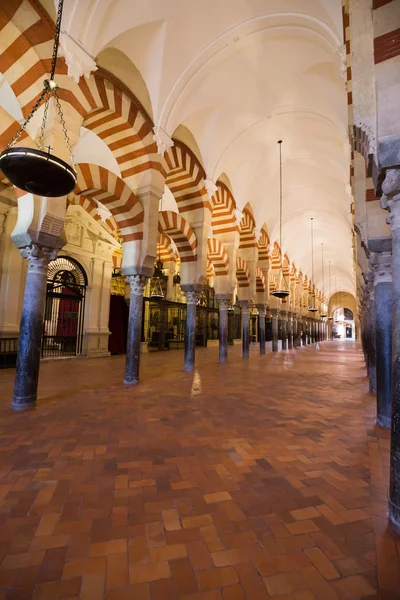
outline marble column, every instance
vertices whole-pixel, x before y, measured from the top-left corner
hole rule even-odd
[[[292,313],[288,312],[287,330],[288,340],[288,349],[293,349],[293,326]]]
[[[371,252],[371,265],[374,271],[374,290],[376,314],[375,316],[376,328],[376,375],[377,397],[377,424],[385,428],[390,428],[391,418],[391,367],[392,351],[391,347],[392,343],[392,283],[391,260],[391,251],[383,252]],[[391,245],[391,239],[386,237],[387,243]]]
[[[381,200],[381,206],[390,212],[388,221],[391,225],[392,237],[392,301],[392,367],[391,390],[391,402],[392,406],[391,419],[390,479],[389,517],[394,527],[400,532],[400,169],[388,169],[382,187],[384,194]]]
[[[279,347],[278,332],[278,310],[272,307],[271,312],[272,336],[272,352],[278,352]]]
[[[148,278],[140,274],[126,275],[126,280],[130,288],[130,295],[128,325],[127,338],[125,373],[124,384],[135,385],[139,383],[139,373],[142,329],[143,307],[143,291]]]
[[[36,406],[40,363],[44,309],[46,298],[47,276],[48,263],[56,257],[58,250],[33,244],[21,249],[21,256],[27,259],[27,270],[20,326],[19,342],[12,406],[17,410],[32,408]]]
[[[257,305],[257,307],[259,314],[259,337],[260,355],[265,355],[265,340],[266,336],[265,329],[265,321],[266,313],[265,306],[263,305]]]
[[[295,346],[296,348],[301,347],[302,340],[301,337],[302,327],[303,327],[301,314],[300,316],[299,312],[297,315],[296,324],[296,330],[295,328],[296,333],[295,342]]]
[[[282,350],[286,350],[288,346],[288,321],[287,312],[285,311],[281,311],[281,328],[282,346]]]
[[[311,320],[308,316],[308,318],[306,318],[306,344],[309,345],[311,344]]]
[[[196,308],[201,289],[199,287],[191,285],[182,285],[181,288],[186,297],[187,301],[186,321],[185,338],[184,369],[184,371],[190,372],[194,371],[195,363],[196,327]]]
[[[240,301],[240,305],[242,310],[242,359],[249,359],[249,348],[250,338],[249,329],[250,311],[250,307],[251,303],[248,301]]]
[[[228,355],[228,308],[230,305],[231,300],[231,296],[227,295],[217,294],[216,298],[219,303],[219,362],[222,364],[226,364]]]

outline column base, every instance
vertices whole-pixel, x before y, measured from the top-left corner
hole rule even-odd
[[[389,498],[389,519],[391,524],[393,528],[396,532],[400,532],[400,506],[395,505]]]
[[[137,385],[139,383],[139,379],[138,378],[134,378],[130,379],[124,378],[124,384],[127,385]]]
[[[377,420],[376,421],[377,425],[381,427],[386,429],[390,429],[391,427],[391,420],[389,417],[381,416],[377,416]]]
[[[12,409],[19,411],[26,410],[35,408],[37,400],[37,394],[29,396],[23,396],[21,397],[13,395],[12,400]]]

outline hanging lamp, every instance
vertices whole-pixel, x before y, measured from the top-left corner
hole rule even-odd
[[[54,79],[56,66],[63,6],[64,0],[59,0],[57,13],[56,26],[52,58],[50,78],[45,80],[43,90],[33,108],[8,146],[0,155],[0,169],[11,183],[22,190],[34,194],[47,197],[58,197],[68,195],[76,186],[77,177],[72,152],[72,148],[61,107],[59,96],[59,88]],[[47,153],[43,147],[43,141],[47,120],[50,98],[54,97],[63,133],[70,158],[70,164],[51,153],[52,148],[47,146]],[[41,131],[38,144],[38,149],[14,146],[44,100],[44,111],[41,126]]]
[[[311,218],[311,241],[312,261],[312,281],[314,281],[314,270],[313,249],[313,218]],[[315,293],[313,293],[312,296],[311,306],[308,307],[309,312],[317,312],[317,309],[315,305]]]
[[[331,299],[331,270],[330,265],[331,267],[331,263],[329,260],[329,299]],[[332,321],[333,320],[333,316],[328,316],[328,320]]]
[[[282,240],[282,207],[283,203],[282,188],[282,140],[278,140],[279,148],[279,154],[280,176],[280,213],[279,217],[280,229],[280,267],[278,283],[278,288],[270,293],[274,296],[281,299],[285,298],[289,296],[289,292],[288,285],[285,278],[283,270],[283,263]]]
[[[322,263],[322,295],[324,299],[324,245],[325,244],[321,243],[321,247]],[[320,313],[321,318],[325,318],[328,316],[324,309],[323,312]]]

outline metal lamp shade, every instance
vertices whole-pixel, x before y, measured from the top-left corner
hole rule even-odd
[[[328,315],[325,313],[323,313],[319,316],[321,316],[321,318],[326,318]]]
[[[312,307],[312,306],[308,308],[308,311],[311,312],[316,312],[319,310],[315,307]]]
[[[288,295],[289,297],[289,291],[284,289],[279,289],[271,292],[271,296],[272,295],[275,297],[282,299],[287,297]]]
[[[29,148],[21,147],[12,147],[3,151],[0,156],[0,169],[11,183],[17,187],[29,193],[41,196],[50,197],[57,197],[64,196],[72,192],[76,185],[77,176],[73,168],[61,159],[46,152]]]

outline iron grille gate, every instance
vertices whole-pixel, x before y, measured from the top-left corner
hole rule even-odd
[[[66,257],[59,257],[49,265],[46,300],[43,328],[42,343],[42,357],[73,356],[82,353],[86,282],[86,276],[82,268],[76,261]]]

